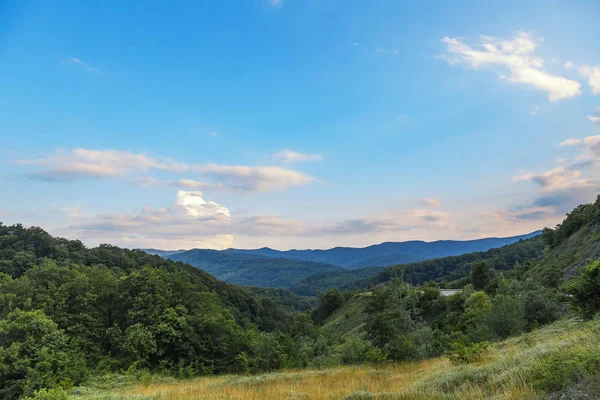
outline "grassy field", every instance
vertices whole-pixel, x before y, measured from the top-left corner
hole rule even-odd
[[[589,395],[600,390],[592,377],[600,370],[600,321],[587,322],[565,320],[524,335],[491,345],[476,361],[469,364],[454,364],[445,357],[416,362],[374,366],[343,367],[320,370],[302,370],[252,376],[231,376],[205,377],[182,381],[169,380],[157,377],[147,377],[147,382],[120,386],[117,376],[106,377],[104,383],[76,389],[75,398],[95,400],[122,400],[145,399],[167,400],[216,399],[441,399],[524,399],[549,398],[551,392],[566,394],[568,399],[600,397],[576,397],[584,394]]]

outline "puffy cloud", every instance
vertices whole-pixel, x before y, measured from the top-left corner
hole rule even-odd
[[[573,62],[569,61],[567,61],[564,65],[565,68],[567,69],[571,69],[575,66]]]
[[[424,207],[439,207],[441,204],[440,200],[437,198],[423,198],[419,200],[419,203]]]
[[[158,159],[141,154],[115,150],[100,150],[75,149],[71,150],[57,150],[44,158],[16,160],[17,165],[37,167],[42,170],[31,174],[32,178],[50,181],[61,182],[66,182],[81,178],[125,178],[136,179],[144,186],[159,184],[189,188],[232,190],[246,192],[268,191],[310,184],[315,179],[298,171],[273,166],[253,166],[179,163],[169,159]],[[201,182],[189,179],[182,179],[174,181],[160,181],[151,177],[137,178],[139,174],[150,170],[158,170],[173,173],[193,173],[210,178],[212,182]]]
[[[228,218],[230,217],[229,210],[225,207],[218,204],[212,201],[204,201],[202,192],[187,192],[180,189],[177,194],[177,205],[184,208],[189,217],[200,218],[210,216],[216,216]]]
[[[323,156],[319,154],[305,154],[297,152],[290,150],[285,149],[277,152],[273,155],[273,158],[279,161],[286,163],[300,162],[307,161],[319,161],[323,160]]]
[[[228,208],[213,201],[206,201],[201,192],[179,190],[177,194],[175,204],[167,208],[156,209],[151,207],[145,207],[135,214],[115,213],[79,218],[69,226],[69,231],[75,232],[74,236],[90,239],[96,241],[100,238],[131,247],[143,247],[152,243],[161,243],[166,248],[199,247],[224,248],[216,243],[226,243],[231,244],[233,237],[228,230],[230,222],[230,212]]]
[[[526,84],[547,93],[551,102],[573,97],[580,94],[580,83],[563,77],[551,74],[543,70],[545,60],[533,54],[539,42],[531,34],[520,32],[511,40],[500,40],[486,36],[480,36],[480,49],[475,49],[455,38],[444,37],[441,41],[446,44],[451,55],[446,55],[442,57],[451,64],[464,63],[476,69],[488,66],[499,65],[508,68],[510,75],[504,79],[510,82]]]
[[[592,67],[585,65],[579,68],[579,71],[582,76],[588,79],[588,84],[592,90],[593,94],[600,94],[600,64]]]

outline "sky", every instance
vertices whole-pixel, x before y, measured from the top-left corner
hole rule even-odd
[[[57,236],[81,240],[91,246],[106,243],[132,248],[328,248],[336,246],[360,247],[387,241],[465,239],[524,234],[559,223],[574,206],[595,200],[600,188],[600,3],[596,0],[461,1],[221,0],[161,2],[4,1],[0,7],[0,222],[42,227]]]

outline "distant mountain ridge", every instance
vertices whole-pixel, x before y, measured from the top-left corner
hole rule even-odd
[[[528,234],[501,238],[488,238],[462,241],[452,240],[443,240],[431,242],[419,241],[393,242],[387,242],[362,248],[338,247],[326,250],[293,250],[281,251],[268,248],[252,249],[248,250],[240,249],[228,249],[223,252],[257,255],[272,258],[280,258],[316,262],[336,265],[348,269],[357,269],[374,266],[383,266],[412,263],[437,258],[462,255],[468,253],[484,251],[503,246],[540,235],[542,231],[536,231]]]
[[[396,242],[388,242],[363,248],[338,247],[327,250],[294,250],[282,251],[266,248],[245,250],[241,249],[229,249],[221,251],[204,249],[178,250],[170,251],[154,249],[141,249],[147,253],[186,263],[203,270],[228,283],[269,288],[293,288],[304,294],[315,292],[304,288],[311,279],[340,282],[361,279],[376,275],[376,271],[385,266],[411,264],[433,259],[482,251],[500,247],[539,235],[541,230],[529,234],[503,238],[489,238],[465,241],[446,240],[431,242],[418,241]],[[321,284],[310,284],[316,288]],[[301,282],[302,290],[296,284]]]
[[[243,254],[234,252],[200,249],[194,249],[186,251],[165,252],[159,253],[154,249],[155,253],[165,258],[186,263],[203,270],[219,279],[229,283],[250,286],[256,286],[268,288],[279,288],[286,289],[296,282],[316,273],[344,271],[344,268],[335,265],[282,258],[273,258],[252,254]]]

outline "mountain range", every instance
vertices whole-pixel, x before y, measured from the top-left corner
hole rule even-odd
[[[295,283],[316,274],[331,273],[342,273],[347,270],[356,270],[368,267],[381,267],[413,263],[442,257],[455,256],[497,248],[539,235],[542,231],[537,231],[528,234],[501,238],[488,238],[462,241],[448,240],[429,242],[421,241],[387,242],[362,248],[340,247],[324,250],[292,250],[282,251],[269,248],[251,249],[227,249],[222,251],[201,249],[170,251],[151,249],[142,249],[147,253],[186,263],[203,270],[226,282],[251,286],[282,288],[289,288]]]

